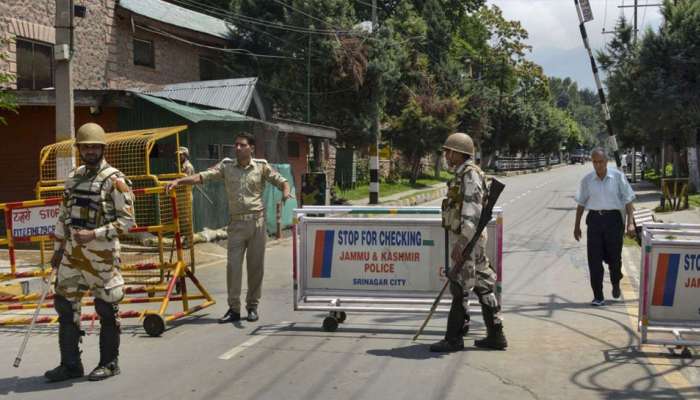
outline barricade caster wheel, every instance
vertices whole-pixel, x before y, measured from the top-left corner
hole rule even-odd
[[[145,316],[143,323],[143,327],[147,334],[152,337],[159,337],[164,332],[165,328],[165,321],[160,315],[156,314],[149,314]]]
[[[333,316],[337,319],[338,323],[344,323],[347,317],[347,314],[343,311],[339,311],[337,312],[333,312]]]
[[[337,329],[339,324],[338,319],[337,319],[333,316],[329,316],[324,319],[323,324],[323,329],[328,332],[335,332]]]

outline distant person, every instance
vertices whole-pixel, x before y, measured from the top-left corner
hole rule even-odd
[[[196,173],[194,168],[192,164],[189,159],[190,157],[189,151],[187,147],[180,146],[177,151],[178,159],[180,166],[181,172],[188,176],[194,175]]]
[[[620,163],[623,172],[627,172],[627,154],[625,153],[624,152],[621,156],[621,165]]]
[[[597,306],[605,305],[603,292],[604,262],[608,263],[612,288],[612,295],[613,299],[619,299],[621,294],[620,281],[623,276],[621,269],[621,255],[625,226],[628,234],[633,237],[635,231],[633,213],[633,202],[635,195],[624,174],[615,168],[607,169],[608,160],[605,150],[601,148],[595,148],[591,154],[594,171],[586,175],[581,181],[575,199],[577,205],[574,233],[574,237],[578,242],[581,237],[580,222],[584,209],[589,211],[586,218],[587,230],[587,255],[591,286],[594,297],[590,305]],[[625,225],[623,211],[626,211],[627,221]]]
[[[634,153],[628,151],[628,153],[626,157],[627,168],[627,172],[630,173],[631,173],[634,171],[634,167],[635,157]]]

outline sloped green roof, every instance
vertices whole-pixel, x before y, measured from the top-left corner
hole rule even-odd
[[[257,119],[251,118],[239,113],[228,110],[212,109],[202,109],[186,105],[169,100],[144,94],[136,93],[136,96],[142,99],[160,107],[190,121],[195,123],[203,121],[225,121],[234,122],[257,121]]]

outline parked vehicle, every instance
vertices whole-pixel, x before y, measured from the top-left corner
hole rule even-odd
[[[580,149],[575,151],[569,155],[569,163],[572,164],[579,163],[583,164],[587,160],[587,156],[586,152],[582,149]]]

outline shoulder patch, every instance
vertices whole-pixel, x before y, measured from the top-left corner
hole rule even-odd
[[[251,160],[257,163],[264,164],[268,164],[268,161],[265,159],[258,159],[254,158]]]
[[[84,175],[86,171],[86,166],[84,165],[80,165],[74,169],[69,173],[69,177]]]
[[[112,180],[112,183],[117,190],[122,193],[126,193],[129,192],[129,187],[125,181],[120,177],[114,175],[109,178]]]

